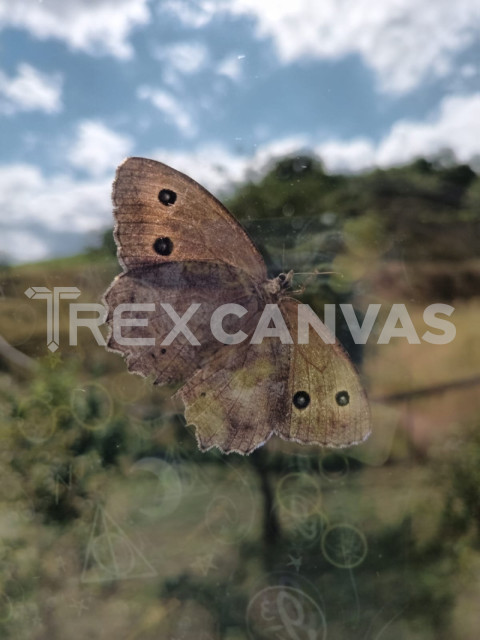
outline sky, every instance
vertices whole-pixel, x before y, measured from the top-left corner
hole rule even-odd
[[[0,258],[15,264],[79,252],[96,241],[100,231],[113,225],[110,194],[116,166],[130,154],[160,160],[188,174],[221,198],[253,170],[260,174],[272,159],[289,153],[308,152],[319,155],[328,171],[356,171],[405,163],[419,156],[431,157],[449,148],[459,160],[480,168],[480,4],[479,0],[296,0],[0,0]]]

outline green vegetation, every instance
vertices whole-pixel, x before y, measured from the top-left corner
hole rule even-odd
[[[86,328],[79,330],[79,346],[68,345],[68,304],[61,302],[59,351],[51,354],[46,347],[45,301],[28,299],[23,293],[30,286],[77,286],[82,292],[77,302],[97,302],[118,270],[109,231],[101,248],[78,257],[1,269],[0,333],[26,360],[0,355],[0,638],[143,640],[222,640],[322,638],[322,611],[329,639],[474,640],[478,637],[477,601],[480,596],[480,403],[477,386],[453,387],[456,381],[480,375],[480,348],[478,339],[479,281],[480,177],[469,167],[439,160],[361,175],[328,175],[317,160],[297,157],[280,160],[263,179],[240,186],[227,204],[243,222],[266,258],[271,274],[291,268],[301,272],[336,271],[332,276],[297,276],[295,284],[306,286],[301,298],[320,311],[325,302],[352,302],[361,316],[369,303],[405,302],[415,325],[421,326],[423,307],[431,302],[446,301],[455,306],[456,341],[448,345],[408,345],[401,338],[381,348],[373,342],[355,354],[372,400],[374,431],[369,443],[350,450],[333,452],[273,440],[247,458],[199,452],[191,428],[185,427],[181,406],[170,399],[174,388],[159,388],[127,372],[123,359],[99,346]],[[280,608],[280,587],[294,589],[295,598]],[[430,393],[417,399],[413,392],[427,386]],[[406,393],[402,401],[388,400],[399,391]],[[261,601],[263,588],[271,599]]]

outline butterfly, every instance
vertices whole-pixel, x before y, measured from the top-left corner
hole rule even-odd
[[[300,303],[289,294],[293,271],[268,280],[265,262],[244,229],[219,201],[195,181],[171,167],[153,160],[131,157],[118,167],[112,193],[115,222],[114,236],[123,273],[116,277],[104,297],[110,331],[107,348],[124,354],[129,371],[151,377],[156,384],[183,383],[175,395],[184,402],[186,423],[194,425],[199,448],[205,451],[215,446],[225,453],[249,454],[274,435],[299,443],[332,447],[343,447],[363,442],[370,433],[370,415],[368,403],[356,370],[341,346],[323,325],[323,338],[315,331],[310,332],[308,344],[270,337],[268,327],[263,327],[263,340],[252,339],[266,309],[278,308],[290,336],[298,336]],[[219,329],[227,338],[223,343],[213,336],[212,316],[223,304],[242,312],[223,315]],[[187,317],[186,329],[171,337],[174,320]],[[114,328],[117,309],[125,309],[120,328]],[[328,334],[334,344],[323,341]]]

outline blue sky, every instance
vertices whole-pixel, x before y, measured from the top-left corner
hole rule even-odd
[[[116,166],[129,154],[155,158],[184,171],[221,196],[251,168],[260,172],[271,158],[287,153],[307,150],[320,155],[329,171],[356,171],[375,166],[389,166],[406,162],[419,155],[432,156],[449,147],[461,161],[480,162],[480,3],[476,0],[436,0],[421,4],[414,0],[297,0],[188,0],[0,0],[0,252],[16,263],[80,251],[111,223],[110,187]]]

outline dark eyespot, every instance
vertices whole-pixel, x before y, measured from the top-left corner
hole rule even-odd
[[[293,399],[293,403],[296,408],[301,410],[307,408],[310,403],[310,397],[308,393],[304,391],[299,391],[294,394]]]
[[[155,240],[153,247],[155,252],[162,256],[167,256],[171,254],[173,250],[173,243],[170,238],[166,237],[160,237]]]
[[[166,206],[170,206],[174,204],[176,200],[177,196],[177,195],[174,191],[167,189],[162,189],[159,193],[158,198],[161,203]]]
[[[201,392],[200,396],[203,397],[207,396],[206,395],[206,393],[205,392]]]
[[[165,354],[166,353],[166,349],[164,348],[161,349],[161,354]]]
[[[281,282],[285,281],[286,278],[286,274],[282,273],[280,273],[278,277],[278,278]]]
[[[349,404],[350,400],[350,398],[348,392],[344,390],[345,391],[341,391],[336,394],[335,399],[338,405],[341,406],[345,406]]]

